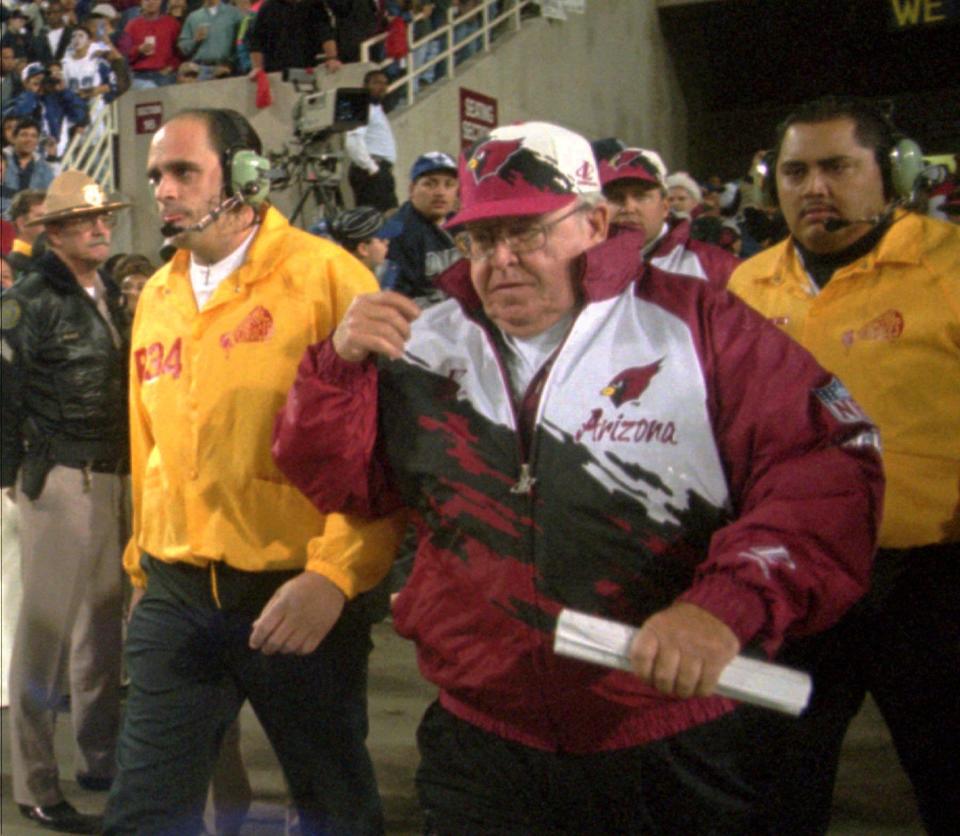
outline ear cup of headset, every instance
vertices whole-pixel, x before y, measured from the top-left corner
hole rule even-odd
[[[891,184],[898,198],[906,199],[911,196],[916,186],[918,179],[925,169],[922,150],[914,140],[904,137],[900,137],[890,152]]]
[[[239,148],[232,151],[230,155],[230,188],[231,194],[240,195],[246,203],[254,207],[261,205],[268,196],[270,189],[270,180],[268,176],[270,164],[266,158],[249,149]]]

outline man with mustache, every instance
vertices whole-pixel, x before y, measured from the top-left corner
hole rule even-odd
[[[129,204],[109,201],[100,186],[85,174],[68,169],[52,181],[41,216],[30,223],[44,225],[48,249],[2,298],[2,486],[10,490],[20,509],[23,580],[23,599],[15,635],[11,671],[11,745],[14,799],[23,815],[45,828],[74,833],[99,833],[100,818],[79,812],[62,796],[54,750],[54,715],[68,693],[79,758],[76,779],[82,787],[96,791],[108,790],[114,775],[116,739],[119,727],[122,600],[121,552],[125,525],[123,476],[128,470],[126,379],[129,322],[118,287],[97,272],[108,256],[116,210]]]
[[[788,239],[746,261],[732,276],[729,288],[806,347],[825,366],[839,375],[880,430],[888,484],[872,586],[866,599],[829,634],[805,646],[786,648],[786,659],[811,669],[816,697],[810,711],[786,730],[791,740],[780,771],[783,832],[821,832],[826,829],[839,750],[847,727],[869,690],[889,726],[898,755],[913,784],[923,821],[930,834],[952,833],[960,816],[960,715],[955,707],[960,684],[960,411],[960,229],[896,205],[895,180],[906,179],[901,190],[914,186],[899,160],[903,152],[890,119],[869,102],[829,97],[802,105],[779,126],[771,186],[791,233]]]

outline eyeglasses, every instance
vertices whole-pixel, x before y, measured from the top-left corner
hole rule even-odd
[[[109,212],[105,213],[94,214],[66,221],[64,225],[70,229],[83,232],[89,231],[93,229],[100,223],[108,229],[113,229],[117,222],[117,216],[113,213]]]
[[[550,222],[536,222],[532,223],[518,222],[512,227],[505,228],[490,227],[460,232],[455,236],[454,241],[460,252],[470,260],[485,260],[493,254],[499,241],[503,240],[509,250],[517,256],[534,252],[545,246],[551,230],[560,223],[577,213],[589,210],[591,206],[581,203],[560,217]]]

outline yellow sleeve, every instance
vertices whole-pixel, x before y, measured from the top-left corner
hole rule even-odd
[[[315,572],[329,579],[350,599],[372,588],[386,576],[405,532],[408,515],[406,511],[399,511],[386,517],[375,519],[339,514],[330,514],[325,519],[323,532],[308,543],[307,570]]]
[[[135,340],[132,336],[129,378],[130,451],[132,518],[132,532],[123,555],[123,565],[134,586],[140,588],[146,588],[147,577],[140,567],[140,551],[139,542],[141,527],[143,478],[147,460],[154,443],[148,416],[140,398],[140,381],[135,359],[132,355]],[[136,335],[141,318],[143,305],[139,305],[134,319],[133,334]]]

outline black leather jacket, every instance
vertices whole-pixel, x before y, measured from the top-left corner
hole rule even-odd
[[[123,473],[128,456],[127,377],[130,320],[117,285],[102,276],[112,321],[122,340],[119,348],[95,304],[64,263],[50,251],[36,260],[33,269],[3,293],[0,310],[2,404],[0,473],[3,487],[14,484],[18,470],[24,466],[24,488],[27,493],[27,466],[40,473],[40,489],[48,469],[57,463]]]

